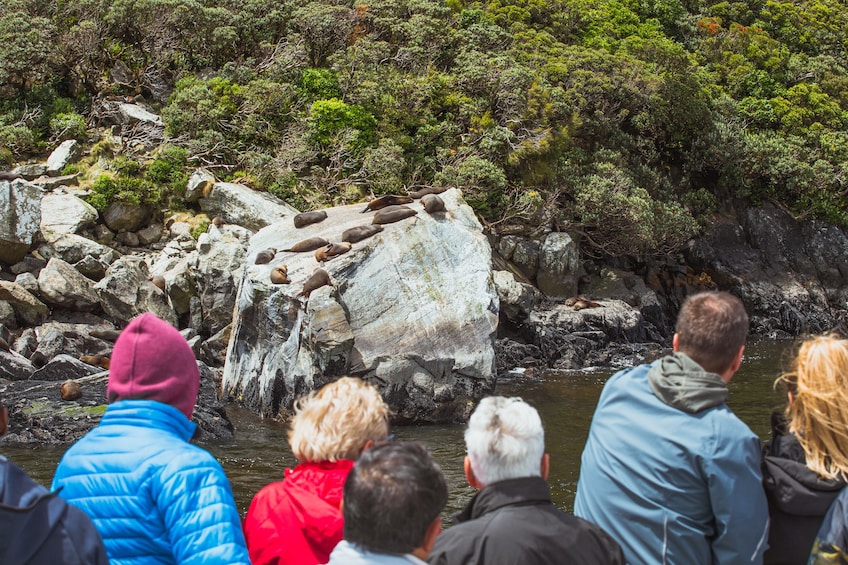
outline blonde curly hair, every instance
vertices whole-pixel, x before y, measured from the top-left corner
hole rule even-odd
[[[801,343],[788,371],[780,376],[774,384],[784,386],[791,399],[785,412],[789,426],[795,433],[806,455],[806,466],[823,478],[848,480],[848,341],[835,335],[824,335],[808,339]]]
[[[343,377],[299,399],[296,403],[288,437],[293,454],[301,462],[336,461],[342,459],[356,460],[368,440],[376,441],[387,436],[389,427],[389,409],[376,388],[361,379],[353,377]]]

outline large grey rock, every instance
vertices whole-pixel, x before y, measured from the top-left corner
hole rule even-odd
[[[92,310],[99,304],[99,298],[93,288],[94,282],[81,274],[71,265],[59,258],[52,258],[40,273],[38,279],[38,287],[44,301],[51,305],[82,312]]]
[[[580,255],[578,245],[567,233],[559,232],[552,232],[547,235],[539,250],[539,266],[537,276],[537,287],[548,297],[554,299],[564,299],[576,294]]]
[[[17,323],[14,310],[9,302],[5,300],[0,300],[0,324],[8,328],[17,328]]]
[[[38,369],[30,376],[30,380],[49,381],[63,381],[69,379],[77,379],[101,372],[100,368],[88,364],[81,361],[76,358],[66,354],[59,354],[42,367]]]
[[[84,355],[102,355],[109,356],[113,344],[108,341],[97,336],[105,332],[112,332],[116,329],[114,325],[99,317],[91,314],[81,314],[71,321],[48,321],[36,329],[37,342],[33,348],[29,358],[38,366],[43,366],[58,355],[65,354],[78,358]]]
[[[135,231],[143,227],[149,221],[151,214],[151,210],[149,206],[141,204],[137,205],[118,202],[112,202],[107,207],[102,216],[103,221],[108,228],[115,232],[122,232]]]
[[[242,275],[242,267],[246,252],[240,241],[232,237],[225,236],[218,231],[210,231],[199,236],[197,250],[188,256],[187,261],[196,290],[192,289],[186,274],[175,273],[171,276],[166,276],[166,285],[170,281],[169,292],[173,291],[176,302],[183,309],[184,300],[189,299],[196,292],[202,313],[202,332],[206,335],[215,334],[233,321],[233,309],[236,302],[237,288]]]
[[[95,284],[94,288],[97,293],[104,311],[111,318],[125,322],[145,312],[151,312],[175,326],[177,325],[177,316],[168,303],[165,293],[150,282],[148,268],[141,256],[123,256],[114,262],[107,271],[105,277]]]
[[[42,233],[47,234],[73,234],[78,232],[83,228],[95,223],[98,218],[98,212],[94,207],[76,196],[68,194],[48,194],[41,200],[41,221],[40,225]],[[50,235],[44,237],[50,239]]]
[[[13,169],[12,173],[20,176],[30,181],[47,174],[47,168],[46,164],[40,163],[34,163],[32,164],[27,164],[21,165]]]
[[[27,358],[13,351],[8,351],[0,348],[0,379],[7,379],[13,381],[27,380],[36,368]]]
[[[244,185],[234,183],[216,182],[212,187],[207,196],[200,199],[201,209],[211,217],[216,216],[221,216],[229,223],[234,223],[255,231],[288,217],[296,215],[298,211],[281,200],[268,193],[256,191]]]
[[[209,171],[203,168],[199,168],[194,171],[188,180],[185,196],[186,202],[195,202],[211,189],[216,180],[215,176]]]
[[[160,116],[149,111],[136,104],[124,103],[120,103],[118,108],[122,118],[123,122],[128,124],[143,123],[159,127],[163,127],[164,125]]]
[[[109,247],[79,235],[66,233],[58,235],[54,238],[49,239],[47,243],[39,247],[39,252],[45,259],[59,258],[71,264],[75,264],[88,256],[96,258],[107,266],[120,256],[118,252]]]
[[[18,262],[25,256],[39,231],[41,219],[41,200],[44,195],[43,190],[33,184],[21,179],[17,179],[13,181],[0,181],[0,261],[10,265]]]
[[[538,271],[539,263],[539,254],[541,245],[539,241],[517,236],[505,236],[499,242],[498,249],[501,255],[516,266],[523,275],[530,279],[535,279]]]
[[[22,287],[35,296],[39,296],[39,285],[36,277],[33,273],[25,272],[16,276],[14,282]]]
[[[66,165],[76,162],[80,157],[82,153],[82,149],[78,141],[74,139],[70,139],[62,142],[49,156],[47,162],[47,174],[51,176],[58,176]]]
[[[426,214],[418,201],[410,205],[419,215],[386,226],[383,232],[354,245],[352,250],[325,263],[334,286],[317,288],[307,300],[298,294],[317,266],[313,252],[297,253],[280,251],[269,264],[253,264],[258,251],[271,247],[283,249],[303,239],[319,236],[337,242],[345,229],[371,222],[372,214],[361,214],[362,204],[329,209],[326,221],[296,230],[289,218],[266,227],[252,238],[238,294],[234,322],[222,384],[223,394],[266,416],[290,410],[296,397],[343,374],[355,374],[378,385],[399,420],[440,422],[464,419],[475,400],[494,390],[494,342],[498,317],[498,299],[491,276],[491,251],[479,222],[456,189],[441,194],[449,210],[442,218]],[[282,262],[288,265],[290,285],[273,285],[268,278],[272,268]]]
[[[11,282],[0,280],[0,300],[7,302],[15,310],[16,319],[25,326],[33,326],[38,325],[44,321],[49,314],[49,308],[29,292],[19,285]]]
[[[501,313],[511,320],[520,322],[528,318],[539,299],[538,292],[533,286],[516,281],[514,275],[507,271],[493,271],[493,280],[499,299]]]

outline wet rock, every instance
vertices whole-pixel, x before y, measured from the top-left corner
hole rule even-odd
[[[98,294],[94,291],[94,285],[93,281],[84,276],[68,263],[58,258],[52,258],[44,269],[39,273],[38,284],[43,300],[48,304],[80,312],[93,311],[99,304]]]

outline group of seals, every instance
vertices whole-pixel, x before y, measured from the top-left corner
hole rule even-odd
[[[412,203],[414,199],[410,196],[401,196],[390,194],[371,200],[363,211],[363,213],[379,210],[390,206],[394,206]]]
[[[98,354],[94,355],[84,355],[79,358],[79,360],[87,364],[106,370],[108,370],[110,366],[110,358],[103,355]]]

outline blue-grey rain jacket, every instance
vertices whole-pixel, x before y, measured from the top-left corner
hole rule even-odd
[[[650,364],[618,372],[607,381],[595,412],[583,455],[574,513],[599,525],[621,544],[629,565],[660,565],[760,564],[767,545],[768,511],[760,473],[760,443],[756,435],[728,409],[724,401],[728,395],[719,375],[705,372],[685,354],[677,353]],[[649,384],[649,371],[655,372]]]
[[[111,404],[98,425],[75,444],[65,453],[55,473],[52,489],[62,488],[60,495],[90,516],[103,539],[112,565],[149,565],[250,564],[238,514],[229,482],[217,460],[205,450],[188,442],[197,426],[175,407],[152,400],[123,400]]]

